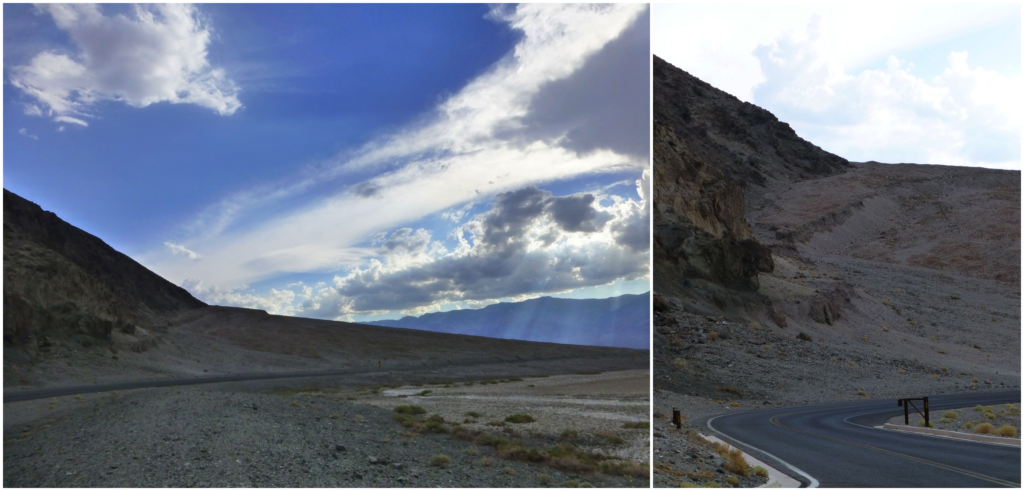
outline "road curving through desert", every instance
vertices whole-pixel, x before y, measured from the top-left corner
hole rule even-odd
[[[1019,446],[1000,445],[898,432],[874,428],[901,411],[896,399],[868,400],[754,411],[710,418],[706,424],[717,435],[798,480],[805,486],[838,487],[1021,487],[1021,450]],[[1021,391],[929,396],[929,405],[932,412],[961,407],[1021,402]]]

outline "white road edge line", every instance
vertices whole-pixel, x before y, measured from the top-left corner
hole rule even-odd
[[[729,438],[765,455],[774,459],[788,468],[807,479],[810,483],[808,488],[817,488],[820,483],[814,478],[805,472],[774,455],[737,439],[733,437]],[[728,436],[713,427],[712,421],[721,416],[717,416],[708,420],[706,424],[713,431],[724,436]]]

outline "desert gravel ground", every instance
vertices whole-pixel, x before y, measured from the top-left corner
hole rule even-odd
[[[381,390],[329,387],[318,396],[308,385],[288,387],[278,383],[218,384],[76,396],[5,404],[4,485],[10,487],[531,487],[593,484],[600,487],[647,487],[649,480],[596,474],[576,475],[526,463],[495,459],[489,467],[480,461],[494,451],[445,436],[411,433],[394,421]],[[579,377],[582,384],[605,380],[611,388],[623,381],[610,374]],[[496,414],[519,412],[537,401],[531,400],[518,405],[507,399],[508,410],[488,405]],[[623,419],[639,420],[641,411],[627,403],[616,407]],[[446,467],[429,465],[439,453],[451,459]],[[510,395],[516,391],[511,385],[483,387]],[[634,392],[617,396],[629,402],[640,402]],[[545,411],[536,411],[539,423],[547,420]],[[615,396],[604,394],[596,397],[612,400]],[[552,410],[563,406],[554,402]]]

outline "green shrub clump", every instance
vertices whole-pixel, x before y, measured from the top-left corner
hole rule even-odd
[[[430,458],[429,464],[430,466],[446,468],[451,464],[451,459],[447,455],[441,454],[437,454]]]
[[[523,423],[531,423],[536,421],[531,415],[525,414],[513,414],[505,418],[505,422],[520,424]]]
[[[402,405],[394,408],[394,412],[399,414],[414,415],[419,415],[426,414],[427,411],[422,407],[417,405]]]

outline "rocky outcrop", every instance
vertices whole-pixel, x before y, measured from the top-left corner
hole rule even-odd
[[[115,329],[127,333],[134,332],[136,325],[149,325],[159,315],[206,306],[183,289],[172,284],[106,244],[101,240],[63,221],[55,215],[5,189],[4,194],[4,347],[23,346],[41,342],[44,337],[107,340]]]
[[[831,325],[841,317],[841,312],[850,301],[849,290],[837,287],[833,291],[825,293],[819,293],[811,299],[808,315],[811,319],[819,323]]]

